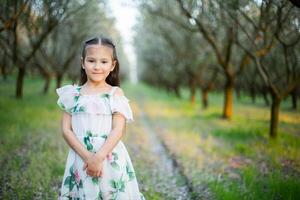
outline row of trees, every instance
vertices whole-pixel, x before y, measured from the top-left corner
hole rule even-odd
[[[107,13],[108,7],[106,2],[94,0],[20,0],[2,0],[0,10],[0,42],[1,48],[0,52],[1,62],[1,74],[5,80],[9,74],[17,72],[16,83],[16,97],[21,98],[23,94],[23,84],[25,76],[29,71],[42,77],[45,81],[43,92],[46,93],[49,89],[50,82],[53,77],[56,79],[56,87],[60,87],[63,78],[66,74],[74,81],[79,78],[80,66],[80,57],[83,41],[94,36],[105,35],[111,37],[117,44],[121,59],[123,64],[127,65],[127,60],[123,51],[120,34],[116,29],[114,23],[114,18]]]
[[[297,95],[299,94],[300,76],[299,56],[300,50],[300,10],[289,1],[279,0],[248,1],[232,0],[188,0],[164,1],[153,0],[149,1],[138,1],[141,12],[139,23],[136,27],[137,33],[135,38],[140,66],[144,66],[141,71],[142,78],[152,84],[164,87],[180,97],[180,87],[184,85],[190,87],[191,101],[194,102],[196,89],[200,87],[203,106],[207,107],[208,103],[207,96],[212,89],[224,90],[223,118],[229,119],[233,116],[233,93],[235,89],[238,97],[241,91],[248,94],[255,100],[256,95],[262,95],[268,105],[271,100],[270,137],[276,137],[278,124],[280,104],[289,94],[292,98],[293,109],[297,109]]]

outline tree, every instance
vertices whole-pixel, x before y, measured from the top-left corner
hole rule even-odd
[[[221,67],[225,76],[224,99],[223,114],[223,118],[229,119],[232,117],[233,103],[233,91],[236,81],[236,77],[241,73],[245,66],[247,58],[245,54],[241,56],[240,61],[234,61],[233,55],[234,49],[234,43],[237,33],[237,23],[231,20],[226,11],[227,10],[232,10],[234,13],[238,2],[232,1],[224,3],[223,1],[195,1],[185,2],[181,0],[177,0],[178,3],[187,20],[192,20],[198,30],[202,35],[211,47],[216,57],[217,62]]]
[[[297,61],[296,49],[299,49],[300,36],[299,33],[300,28],[299,23],[295,22],[300,20],[299,10],[288,2],[284,1],[264,1],[259,5],[255,0],[251,3],[253,7],[259,6],[259,10],[258,15],[250,16],[241,8],[239,8],[240,17],[246,20],[248,24],[243,24],[239,17],[235,19],[237,21],[246,38],[247,44],[245,41],[241,42],[239,38],[236,42],[240,48],[244,50],[253,61],[262,79],[269,90],[268,90],[272,98],[270,122],[270,130],[269,135],[274,139],[277,135],[277,130],[279,119],[280,102],[289,95],[300,83],[300,67]],[[248,27],[250,23],[251,28]],[[282,53],[278,51],[281,49]]]
[[[84,7],[84,3],[75,9],[69,9],[71,4],[69,0],[59,1],[28,1],[25,8],[18,18],[14,18],[10,29],[1,32],[1,44],[4,49],[6,49],[6,53],[12,61],[13,66],[18,69],[18,73],[16,83],[16,98],[22,98],[23,92],[23,83],[26,71],[26,69],[38,50],[51,32],[54,30],[57,25],[79,10]],[[8,10],[13,9],[17,14],[17,11],[22,9],[24,2],[22,1],[13,0],[6,4]]]

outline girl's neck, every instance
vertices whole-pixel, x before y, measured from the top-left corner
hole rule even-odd
[[[91,95],[107,92],[111,91],[112,86],[111,86],[105,82],[103,83],[96,83],[96,84],[92,82],[89,81],[87,82],[80,87],[80,94],[83,95]],[[82,90],[83,88],[83,92]]]
[[[105,82],[106,81],[102,82],[96,82],[88,81],[82,86],[89,88],[93,90],[94,89],[103,89],[109,87],[110,85]]]

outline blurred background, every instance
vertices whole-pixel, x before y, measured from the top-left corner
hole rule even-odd
[[[141,192],[150,200],[194,199],[297,199],[300,195],[300,111],[299,106],[300,80],[300,3],[296,0],[152,0],[102,0],[0,0],[0,7],[0,140],[0,199],[56,199],[60,188],[69,147],[63,139],[60,129],[61,113],[56,103],[57,97],[55,89],[66,84],[79,84],[80,72],[80,59],[83,42],[91,37],[104,35],[112,38],[116,46],[120,64],[121,85],[133,110],[135,122],[128,125],[123,140],[132,159]]]

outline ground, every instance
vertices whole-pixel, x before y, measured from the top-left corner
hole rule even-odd
[[[231,121],[220,119],[223,101],[222,93],[212,93],[209,97],[209,109],[203,110],[198,98],[196,104],[191,105],[188,100],[188,91],[183,88],[183,98],[179,99],[172,95],[160,90],[141,84],[134,86],[125,83],[122,87],[132,106],[135,122],[127,125],[127,130],[122,140],[127,148],[133,163],[141,191],[148,200],[189,199],[296,199],[300,194],[300,159],[299,154],[300,142],[299,137],[300,131],[300,112],[291,110],[289,99],[282,103],[280,117],[279,134],[277,139],[271,140],[268,135],[269,119],[269,109],[259,98],[256,104],[252,104],[250,99],[245,96],[234,100],[234,113]],[[47,95],[41,95],[43,80],[30,78],[25,81],[24,96],[23,100],[15,100],[14,95],[14,80],[10,79],[0,84],[0,130],[1,134],[0,159],[1,168],[0,181],[0,199],[54,199],[58,193],[63,173],[68,147],[60,134],[60,111],[56,104],[57,97],[54,91],[54,83],[51,87],[51,92]]]

